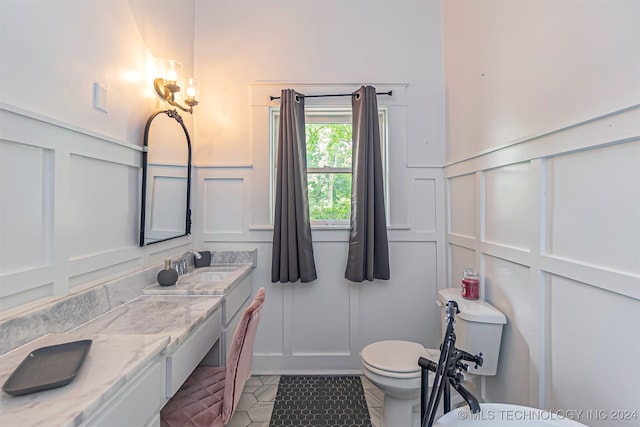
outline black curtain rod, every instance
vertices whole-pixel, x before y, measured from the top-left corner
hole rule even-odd
[[[330,97],[338,97],[353,96],[357,94],[351,93],[349,94],[331,94],[309,95],[303,95],[300,97],[307,98],[311,98]],[[391,96],[392,94],[392,90],[391,90],[387,92],[378,93],[377,91],[376,95],[386,95]],[[271,101],[280,99],[280,97],[269,96]]]

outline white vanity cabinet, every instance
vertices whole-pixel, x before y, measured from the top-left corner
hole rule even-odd
[[[204,357],[221,337],[222,327],[222,308],[218,308],[215,312],[210,315],[202,324],[195,329],[185,341],[166,356],[166,397],[169,398],[174,395]]]
[[[237,326],[245,309],[249,304],[252,291],[252,275],[249,274],[237,285],[230,290],[224,297],[222,303],[222,333],[220,341],[220,354],[221,366],[226,366],[226,357]]]
[[[105,403],[101,409],[82,426],[101,427],[125,426],[160,427],[159,409],[164,405],[165,401],[162,391],[163,387],[163,380],[164,360],[159,356],[138,375],[126,384],[113,399]]]
[[[160,425],[159,411],[164,405],[179,389],[203,358],[220,338],[222,330],[222,305],[219,299],[207,299],[215,309],[193,327],[186,326],[182,333],[174,333],[168,347],[133,378],[125,382],[123,388],[108,402],[85,425],[105,427],[124,426],[156,427]],[[197,317],[202,317],[204,312],[184,310],[184,315],[179,317],[172,316],[168,313],[166,317],[181,321],[185,326],[190,320],[195,322]],[[130,333],[140,332],[139,328]],[[165,329],[170,329],[170,325],[165,325]],[[108,331],[102,328],[102,334]],[[157,297],[150,297],[150,301]],[[195,301],[196,297],[191,297]]]
[[[220,274],[225,280],[208,289],[201,290],[199,284],[186,288],[150,286],[140,295],[84,323],[79,322],[75,328],[66,333],[45,335],[0,356],[0,382],[4,382],[29,353],[39,348],[80,340],[91,339],[93,343],[81,368],[71,383],[61,387],[21,396],[0,393],[0,426],[36,427],[43,425],[95,427],[160,427],[160,410],[208,354],[218,354],[218,363],[226,364],[226,354],[243,311],[250,301],[252,290],[251,270],[256,265],[248,263],[222,266]]]
[[[80,426],[100,427],[131,426],[140,427],[159,426],[159,412],[166,400],[164,393],[165,357],[163,353],[169,343],[168,336],[137,334],[139,335],[71,333],[67,334],[48,334],[0,357],[0,382],[4,382],[21,361],[36,349],[79,340],[91,339],[93,343],[75,378],[66,386],[19,396],[11,396],[5,393],[0,393],[0,426],[38,427],[43,425],[66,427]]]
[[[142,427],[159,426],[159,411],[182,385],[202,359],[220,339],[222,331],[222,298],[178,295],[142,295],[73,330],[75,336],[92,336],[101,341],[98,347],[95,343],[89,354],[89,360],[99,356],[101,363],[87,363],[88,373],[99,380],[93,385],[98,396],[103,386],[99,381],[101,374],[110,373],[109,379],[113,382],[113,395],[101,396],[102,402],[98,406],[91,404],[81,392],[75,397],[87,407],[82,422],[73,425],[108,427]],[[115,363],[129,354],[141,359],[141,347],[136,338],[142,343],[163,339],[163,346],[157,345],[154,354],[145,356],[147,359],[127,371],[122,369]],[[65,427],[64,421],[57,424]]]

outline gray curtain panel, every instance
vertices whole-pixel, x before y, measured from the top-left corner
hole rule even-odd
[[[276,199],[274,217],[274,228],[272,252],[272,282],[295,282],[299,280],[303,283],[310,282],[317,278],[313,251],[308,199],[304,101],[304,96],[289,88],[281,91],[278,143],[276,161]]]
[[[345,278],[353,282],[372,281],[376,279],[388,280],[390,276],[384,193],[382,161],[377,101],[375,87],[363,86],[352,97],[353,120],[352,191],[350,233],[347,264]]]

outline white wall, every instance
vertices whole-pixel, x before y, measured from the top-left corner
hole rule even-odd
[[[609,113],[636,103],[640,92],[640,60],[637,53],[637,43],[640,38],[638,22],[638,4],[635,0],[539,1],[501,1],[445,0],[443,17],[444,53],[446,71],[448,162],[463,160],[485,150],[513,142]]]
[[[186,75],[193,72],[193,59],[193,1],[33,1],[3,0],[0,4],[0,158],[0,311],[66,296],[73,291],[152,264],[191,245],[191,238],[186,238],[144,249],[138,248],[141,150],[145,122],[153,111],[166,108],[151,91],[157,59],[176,58],[184,63]],[[102,83],[107,91],[106,112],[93,108],[93,82]],[[180,30],[166,32],[174,26]],[[175,8],[169,15],[166,8]]]
[[[203,204],[194,211],[194,223],[201,224],[203,230],[196,243],[214,249],[258,247],[258,267],[254,273],[254,287],[267,287],[267,301],[255,348],[254,371],[317,372],[359,371],[359,353],[364,345],[379,339],[404,338],[435,346],[439,344],[439,321],[435,304],[436,290],[444,286],[444,198],[441,166],[444,160],[444,102],[439,2],[411,1],[223,1],[196,1],[196,75],[203,80],[203,97],[196,120],[197,199]],[[279,104],[269,101],[269,95],[279,96],[282,88],[294,87],[307,94],[320,93],[351,92],[363,84],[395,89],[393,98],[379,97],[379,103],[390,102],[389,165],[391,280],[356,284],[345,281],[348,229],[313,229],[313,234],[318,280],[310,284],[270,284],[271,241],[269,181],[269,108]],[[315,102],[338,103],[345,99],[324,99]]]
[[[560,1],[520,2],[486,1],[444,1],[443,25],[447,97],[448,164],[444,171],[447,180],[449,276],[457,279],[466,265],[474,265],[482,271],[482,295],[508,316],[497,375],[486,380],[486,395],[490,400],[544,407],[558,411],[584,410],[579,420],[591,426],[635,425],[637,420],[617,421],[612,410],[638,410],[640,368],[625,357],[612,359],[611,354],[636,354],[640,348],[640,73],[640,3],[628,1],[586,2]],[[602,410],[608,419],[587,414],[586,410]]]

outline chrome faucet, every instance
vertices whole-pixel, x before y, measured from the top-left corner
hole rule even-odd
[[[182,255],[175,263],[175,268],[179,275],[187,274],[188,269],[187,260],[192,253],[196,259],[201,259],[202,257],[198,251],[194,250],[189,250],[182,254]]]

